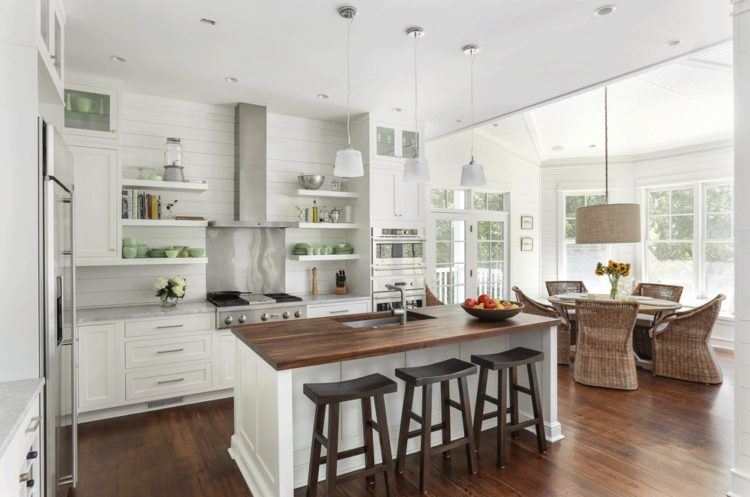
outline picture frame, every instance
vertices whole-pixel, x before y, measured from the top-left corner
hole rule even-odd
[[[530,237],[522,237],[520,240],[521,245],[520,250],[523,251],[533,251],[534,247],[534,239]]]
[[[534,220],[533,216],[521,216],[521,230],[533,230]]]

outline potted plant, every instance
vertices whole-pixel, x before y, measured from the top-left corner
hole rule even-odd
[[[161,307],[176,306],[178,300],[184,298],[186,291],[186,282],[185,278],[178,276],[167,279],[168,278],[160,277],[155,281],[154,286],[155,296],[160,297],[161,301]]]
[[[631,265],[630,263],[619,263],[612,260],[609,260],[606,266],[600,262],[596,265],[595,274],[599,276],[608,276],[611,286],[610,295],[610,299],[615,300],[617,297],[618,284],[621,277],[628,277],[630,273]]]

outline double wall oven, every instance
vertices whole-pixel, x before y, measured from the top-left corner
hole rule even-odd
[[[387,290],[387,285],[399,286],[404,288],[408,307],[421,307],[425,304],[426,294],[426,286],[425,282],[426,270],[424,255],[426,241],[424,229],[420,228],[372,228],[372,306],[374,311],[382,311],[391,310],[394,303],[400,303],[400,293]]]

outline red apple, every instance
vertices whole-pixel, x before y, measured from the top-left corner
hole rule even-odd
[[[486,305],[487,302],[493,302],[491,298],[491,297],[486,294],[483,294],[479,296],[477,300],[478,303],[481,303]]]
[[[484,308],[486,309],[493,310],[498,308],[496,302],[490,299],[486,302],[485,303]]]
[[[471,298],[467,298],[464,303],[464,306],[467,307],[471,308],[476,306],[478,302]]]

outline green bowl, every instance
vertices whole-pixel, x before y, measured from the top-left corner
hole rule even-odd
[[[154,248],[154,249],[149,250],[148,255],[149,257],[154,258],[161,258],[166,257],[165,253],[165,249],[158,249]]]
[[[204,256],[205,252],[205,248],[190,248],[189,251],[190,257],[194,257],[199,258]]]
[[[169,258],[176,258],[179,253],[179,250],[173,250],[175,249],[171,250],[165,250],[164,252],[166,257]]]
[[[137,249],[134,247],[127,247],[127,246],[122,248],[122,257],[126,259],[131,259],[136,258],[137,254]]]

